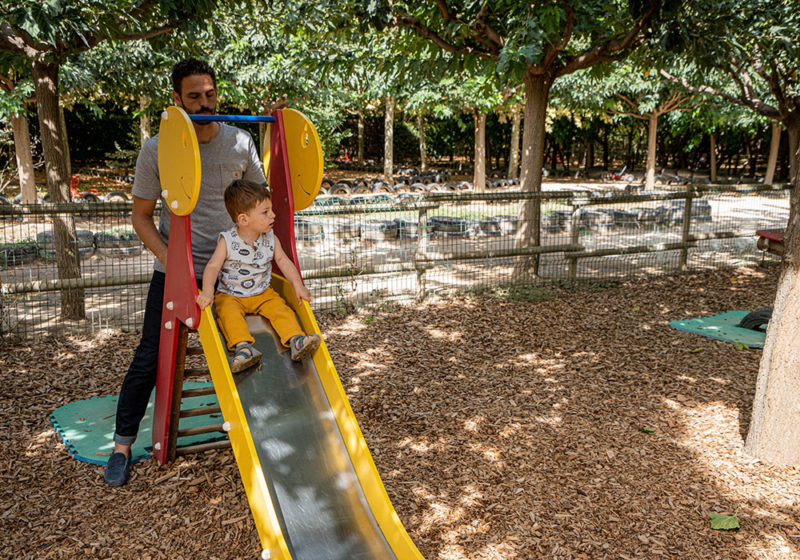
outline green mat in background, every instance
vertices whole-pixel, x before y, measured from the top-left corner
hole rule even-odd
[[[113,437],[118,396],[109,395],[77,401],[61,406],[50,415],[51,422],[72,455],[78,460],[94,464],[105,465],[113,449]],[[151,397],[136,440],[131,449],[131,461],[134,463],[144,458],[149,458],[152,447],[152,416],[154,401],[154,392]],[[218,424],[222,422],[221,414],[181,418],[181,428]],[[216,394],[181,399],[183,408],[193,408],[218,404]],[[184,445],[213,441],[224,437],[219,432],[178,438],[178,445]],[[209,382],[186,382],[182,385],[187,389],[211,386]]]
[[[750,348],[763,348],[766,335],[765,331],[758,331],[735,326],[750,312],[746,311],[731,311],[706,317],[670,321],[669,326],[682,331],[690,332],[714,339],[735,343],[744,344]]]

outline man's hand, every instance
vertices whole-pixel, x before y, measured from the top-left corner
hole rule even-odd
[[[196,298],[196,302],[199,307],[201,311],[207,307],[212,301],[212,296],[208,294],[207,296],[205,292],[201,292]]]
[[[311,296],[310,292],[303,284],[299,282],[293,285],[297,296],[298,305],[302,305],[302,300],[311,301]]]

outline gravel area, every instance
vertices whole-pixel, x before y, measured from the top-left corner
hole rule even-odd
[[[426,559],[629,559],[634,558],[787,559],[800,557],[800,467],[766,465],[743,454],[760,353],[668,328],[668,320],[771,306],[779,270],[773,265],[638,280],[634,282],[439,299],[416,306],[383,305],[343,317],[324,315],[318,320],[388,493],[412,538]],[[4,543],[2,556],[10,558],[230,559],[259,557],[260,547],[238,472],[229,450],[183,458],[164,468],[151,460],[138,464],[127,487],[111,490],[102,483],[102,468],[72,460],[47,419],[51,410],[67,402],[117,392],[137,339],[134,335],[108,330],[93,336],[18,342],[4,339],[0,353],[0,380],[5,388],[0,407],[0,530]],[[709,513],[738,514],[740,531],[715,531],[709,527]]]

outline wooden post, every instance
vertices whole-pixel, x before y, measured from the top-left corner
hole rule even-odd
[[[425,271],[425,260],[427,256],[427,208],[419,208],[418,225],[418,236],[416,252],[414,258],[416,267],[418,288],[417,289],[417,296],[420,301],[426,298]]]
[[[681,242],[685,244],[688,243],[690,234],[693,200],[695,193],[692,188],[687,188],[687,197],[685,201],[682,229],[682,238]],[[688,257],[688,247],[685,246],[681,248],[679,267],[681,271],[685,271],[687,269]]]

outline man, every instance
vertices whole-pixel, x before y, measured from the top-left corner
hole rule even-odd
[[[148,293],[141,339],[122,385],[118,401],[114,439],[115,447],[104,472],[104,481],[111,486],[120,486],[126,483],[130,475],[130,451],[156,381],[169,226],[169,207],[163,203],[158,229],[153,222],[154,211],[161,194],[157,153],[158,135],[145,143],[138,157],[133,188],[132,225],[145,246],[155,255],[154,271]],[[203,269],[215,249],[219,232],[232,228],[233,224],[224,205],[223,191],[234,180],[245,179],[262,184],[266,182],[259,156],[250,134],[224,123],[194,123],[201,159],[201,185],[197,204],[191,215],[193,261],[198,284],[201,285]],[[175,65],[172,74],[174,103],[190,114],[214,114],[217,103],[217,91],[214,71],[207,63],[189,58]]]

